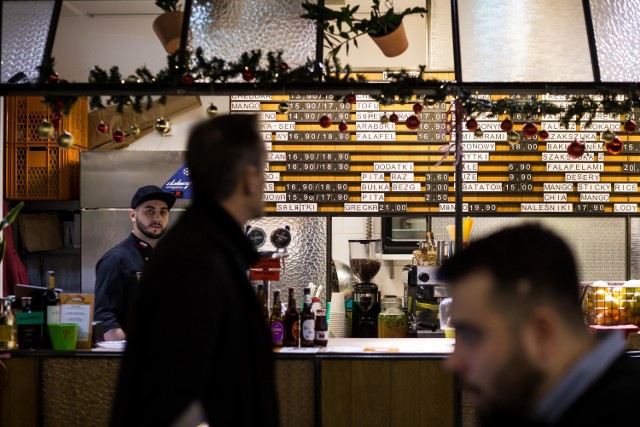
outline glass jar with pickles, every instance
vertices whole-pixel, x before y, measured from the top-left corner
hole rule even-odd
[[[403,338],[407,337],[407,323],[406,316],[401,306],[401,299],[393,295],[386,295],[381,302],[381,311],[378,317],[378,338]]]

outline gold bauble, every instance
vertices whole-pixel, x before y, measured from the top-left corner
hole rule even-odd
[[[37,127],[37,133],[40,139],[48,139],[52,137],[54,133],[54,127],[52,123],[46,120],[43,120]]]
[[[158,118],[160,119],[157,119],[154,125],[154,129],[159,133],[163,135],[168,134],[171,130],[171,126],[169,121],[162,118]]]
[[[141,132],[141,131],[138,125],[134,124],[133,123],[130,127],[130,132],[132,136],[137,137]]]
[[[74,143],[74,138],[72,134],[67,131],[64,132],[58,136],[57,141],[58,145],[62,148],[70,148]]]
[[[507,140],[510,145],[514,145],[520,142],[520,136],[517,132],[513,131],[510,131],[507,136]]]
[[[216,117],[218,114],[218,109],[213,103],[211,104],[210,104],[206,111],[206,112],[209,117]]]
[[[289,111],[289,104],[285,102],[281,102],[278,106],[278,111],[282,114],[283,114]]]
[[[482,138],[484,134],[483,130],[479,128],[474,131],[474,137],[477,138]]]

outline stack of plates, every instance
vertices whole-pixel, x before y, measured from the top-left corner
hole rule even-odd
[[[332,294],[329,315],[329,323],[328,327],[329,331],[329,337],[338,338],[346,336],[347,329],[346,320],[346,316],[344,298],[344,294],[337,292]]]

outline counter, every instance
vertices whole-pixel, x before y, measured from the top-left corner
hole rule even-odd
[[[462,416],[460,392],[453,375],[442,368],[442,360],[453,350],[453,340],[444,338],[420,339],[379,339],[331,338],[326,348],[285,348],[275,351],[275,368],[282,427],[391,426],[471,426],[465,420],[472,417]],[[15,351],[2,354],[0,361],[6,369],[0,368],[0,425],[9,427],[20,426],[106,426],[122,353],[109,349],[66,351]]]

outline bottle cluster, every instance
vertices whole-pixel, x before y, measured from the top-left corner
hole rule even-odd
[[[321,307],[319,299],[311,296],[310,288],[305,288],[303,292],[304,298],[301,312],[297,308],[294,288],[288,288],[288,303],[286,309],[283,313],[279,290],[273,292],[273,304],[269,320],[272,342],[275,347],[326,347],[328,339],[328,330],[326,318],[326,310]]]

